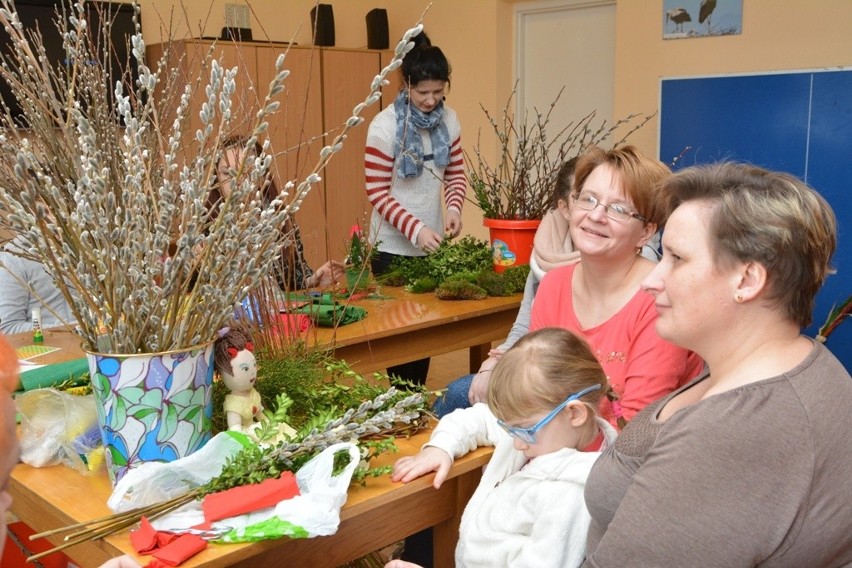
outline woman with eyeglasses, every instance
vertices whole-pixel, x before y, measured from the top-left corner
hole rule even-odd
[[[569,230],[575,249],[580,252],[580,263],[551,270],[543,279],[532,307],[530,329],[561,327],[578,333],[589,343],[604,369],[615,395],[602,401],[601,416],[620,428],[649,403],[667,394],[697,375],[703,367],[703,362],[694,354],[661,338],[654,327],[657,317],[653,298],[641,290],[640,285],[656,264],[641,256],[641,249],[665,222],[666,215],[655,199],[660,183],[671,174],[663,163],[646,156],[632,145],[609,150],[591,148],[578,159],[569,214]]]
[[[589,516],[583,500],[585,481],[598,453],[577,451],[602,436],[607,446],[617,437],[615,429],[595,412],[608,387],[604,371],[585,341],[564,329],[548,328],[525,335],[497,361],[488,386],[488,404],[480,404],[446,415],[435,428],[429,442],[418,455],[398,459],[391,479],[406,483],[434,471],[434,487],[441,487],[454,460],[481,445],[494,445],[494,453],[462,516],[455,566],[574,567],[583,563]],[[387,563],[388,568],[409,568],[417,565],[397,560]]]
[[[852,380],[847,370],[821,343],[800,333],[811,322],[815,295],[831,271],[830,259],[837,245],[837,225],[833,211],[818,193],[791,175],[740,164],[723,163],[684,169],[666,181],[662,191],[671,213],[662,239],[664,258],[642,282],[659,315],[655,323],[658,334],[703,356],[708,369],[692,382],[642,410],[594,466],[586,488],[586,501],[592,516],[586,566],[697,566],[836,567],[852,565]]]

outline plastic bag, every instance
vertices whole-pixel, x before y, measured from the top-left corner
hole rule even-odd
[[[346,500],[351,477],[360,460],[360,452],[354,443],[340,443],[329,447],[303,466],[295,475],[301,495],[279,502],[277,506],[215,522],[203,535],[208,538],[212,537],[221,542],[250,542],[287,536],[291,538],[303,538],[330,535],[336,532],[340,522],[340,511]],[[190,527],[201,525],[205,521],[199,503],[192,508],[168,515],[151,523],[157,530],[179,532],[191,531]],[[332,475],[335,454],[341,451],[349,452],[350,461],[343,471],[336,476]]]
[[[216,435],[199,450],[189,456],[170,462],[146,462],[127,472],[117,483],[107,503],[108,507],[115,513],[141,507],[168,500],[183,494],[193,488],[203,485],[219,474],[228,459],[236,455],[245,447],[251,444],[247,436],[235,431],[225,431]]]
[[[76,396],[53,389],[36,389],[17,395],[16,400],[17,409],[21,416],[21,460],[32,467],[45,467],[62,463],[81,472],[89,471],[87,464],[96,449],[100,447],[102,442],[97,422],[97,416],[94,395]]]

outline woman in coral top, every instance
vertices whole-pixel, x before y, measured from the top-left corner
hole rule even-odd
[[[640,284],[656,264],[640,255],[642,248],[667,219],[655,197],[659,183],[671,174],[665,165],[644,155],[631,145],[608,151],[593,147],[578,160],[575,177],[575,188],[571,198],[569,224],[572,241],[582,257],[579,263],[551,270],[542,280],[532,308],[530,331],[547,327],[562,327],[580,334],[589,342],[604,369],[617,401],[604,400],[600,409],[602,416],[613,424],[621,426],[649,403],[667,394],[697,375],[704,365],[696,355],[661,338],[654,329],[657,316],[653,297],[641,290]]]

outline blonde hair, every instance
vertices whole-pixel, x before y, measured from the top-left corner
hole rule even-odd
[[[607,164],[617,172],[626,198],[630,200],[638,213],[646,219],[648,223],[655,223],[659,229],[664,225],[667,218],[667,211],[659,205],[657,197],[661,182],[671,175],[671,171],[665,164],[642,153],[635,146],[630,145],[608,150],[604,150],[598,147],[590,147],[579,157],[575,169],[574,192],[580,194],[589,175],[599,166]]]
[[[708,229],[715,261],[719,268],[729,267],[735,262],[757,262],[767,270],[768,299],[786,315],[803,328],[811,323],[815,296],[831,269],[830,260],[837,246],[836,219],[831,207],[816,191],[794,176],[749,165],[728,162],[687,168],[672,176],[663,186],[662,196],[669,213],[685,202],[700,201],[712,205]]]
[[[586,342],[578,336],[562,328],[544,328],[525,335],[510,349],[502,355],[492,371],[487,393],[488,405],[496,417],[504,421],[518,420],[543,411],[550,411],[572,394],[599,383],[602,388],[584,395],[582,401],[588,405],[594,415],[601,399],[609,388],[603,369]]]

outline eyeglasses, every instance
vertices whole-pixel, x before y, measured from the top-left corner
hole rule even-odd
[[[515,437],[528,444],[536,444],[536,433],[551,421],[571,402],[589,393],[601,388],[601,384],[597,384],[577,392],[571,395],[534,426],[530,428],[521,428],[509,426],[503,421],[498,418],[498,425],[504,429],[510,436]]]
[[[571,196],[574,203],[580,208],[587,211],[592,211],[599,205],[604,207],[607,217],[618,222],[626,222],[633,218],[637,219],[644,223],[648,220],[643,216],[630,210],[627,206],[620,204],[606,204],[599,201],[595,196],[585,193],[576,193]]]

